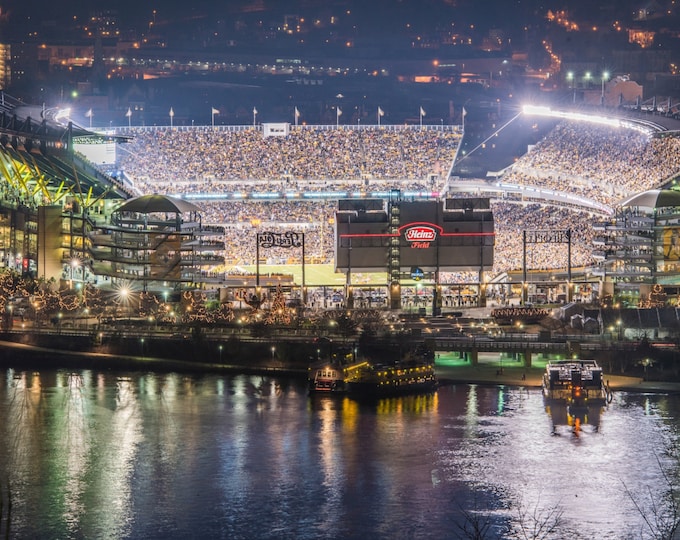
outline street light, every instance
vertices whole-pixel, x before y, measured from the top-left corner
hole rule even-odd
[[[569,87],[572,92],[572,102],[575,103],[574,79],[574,75],[573,71],[569,71],[566,76],[567,81],[569,81]]]
[[[642,364],[644,368],[644,374],[645,372],[644,380],[647,380],[648,371],[648,367],[652,364],[652,360],[648,358],[645,358],[642,360]]]
[[[609,74],[606,70],[602,74],[601,84],[602,82],[601,91],[601,105],[604,105],[605,83],[609,76]]]
[[[79,268],[80,264],[80,260],[79,259],[75,257],[71,259],[70,266],[70,287],[73,288],[74,277],[75,271]]]

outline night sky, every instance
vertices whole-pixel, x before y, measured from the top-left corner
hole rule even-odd
[[[489,0],[484,1],[466,0],[372,0],[368,2],[357,0],[239,0],[216,1],[212,0],[165,0],[161,2],[142,2],[131,0],[63,0],[58,2],[43,0],[29,2],[7,0],[1,3],[3,13],[9,14],[14,23],[24,23],[29,20],[36,24],[67,24],[75,19],[84,19],[95,11],[116,10],[122,24],[136,26],[144,25],[153,18],[155,9],[158,25],[168,21],[198,24],[213,21],[222,17],[255,16],[265,19],[286,14],[301,14],[311,17],[322,17],[329,14],[345,14],[360,31],[387,33],[395,31],[397,27],[407,21],[425,31],[447,21],[456,21],[462,25],[474,24],[483,27],[500,27],[511,31],[515,25],[542,20],[548,10],[569,9],[574,16],[592,19],[608,18],[613,14],[626,19],[632,12],[632,8],[643,3],[624,0],[597,3],[597,9],[592,9],[594,3],[581,0]]]

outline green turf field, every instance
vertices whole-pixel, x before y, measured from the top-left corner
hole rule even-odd
[[[322,265],[318,264],[307,264],[305,267],[305,282],[306,286],[330,286],[341,287],[346,284],[346,277],[344,273],[335,273],[333,265],[329,264]],[[261,276],[271,273],[280,274],[293,274],[295,284],[302,284],[302,265],[264,265],[260,264],[259,270]],[[379,273],[352,273],[352,285],[362,285],[371,286],[385,285],[387,281],[387,272]],[[255,265],[245,265],[238,268],[255,274],[256,270]]]

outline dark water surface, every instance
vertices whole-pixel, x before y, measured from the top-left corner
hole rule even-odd
[[[485,531],[488,538],[518,538],[539,526],[559,525],[547,538],[645,538],[655,532],[645,525],[642,514],[661,516],[669,507],[663,498],[677,477],[680,460],[672,450],[678,439],[679,396],[617,393],[607,409],[593,409],[580,416],[580,430],[575,431],[565,409],[545,406],[539,390],[461,385],[439,388],[437,394],[360,403],[346,397],[307,397],[304,381],[242,376],[49,371],[31,372],[8,370],[0,373],[0,537],[16,539],[121,538],[177,539],[191,538],[260,539],[373,538],[470,538],[474,526]]]

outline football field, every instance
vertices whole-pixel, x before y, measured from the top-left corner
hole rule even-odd
[[[313,287],[316,286],[324,286],[343,287],[346,283],[346,277],[344,273],[335,272],[333,264],[307,264],[305,267],[305,285]],[[302,283],[302,265],[263,265],[261,264],[259,268],[260,277],[270,274],[292,274],[294,283],[298,285]],[[387,284],[387,272],[371,273],[356,273],[352,272],[352,285],[378,286]],[[238,269],[254,274],[256,273],[256,265],[240,265]]]

